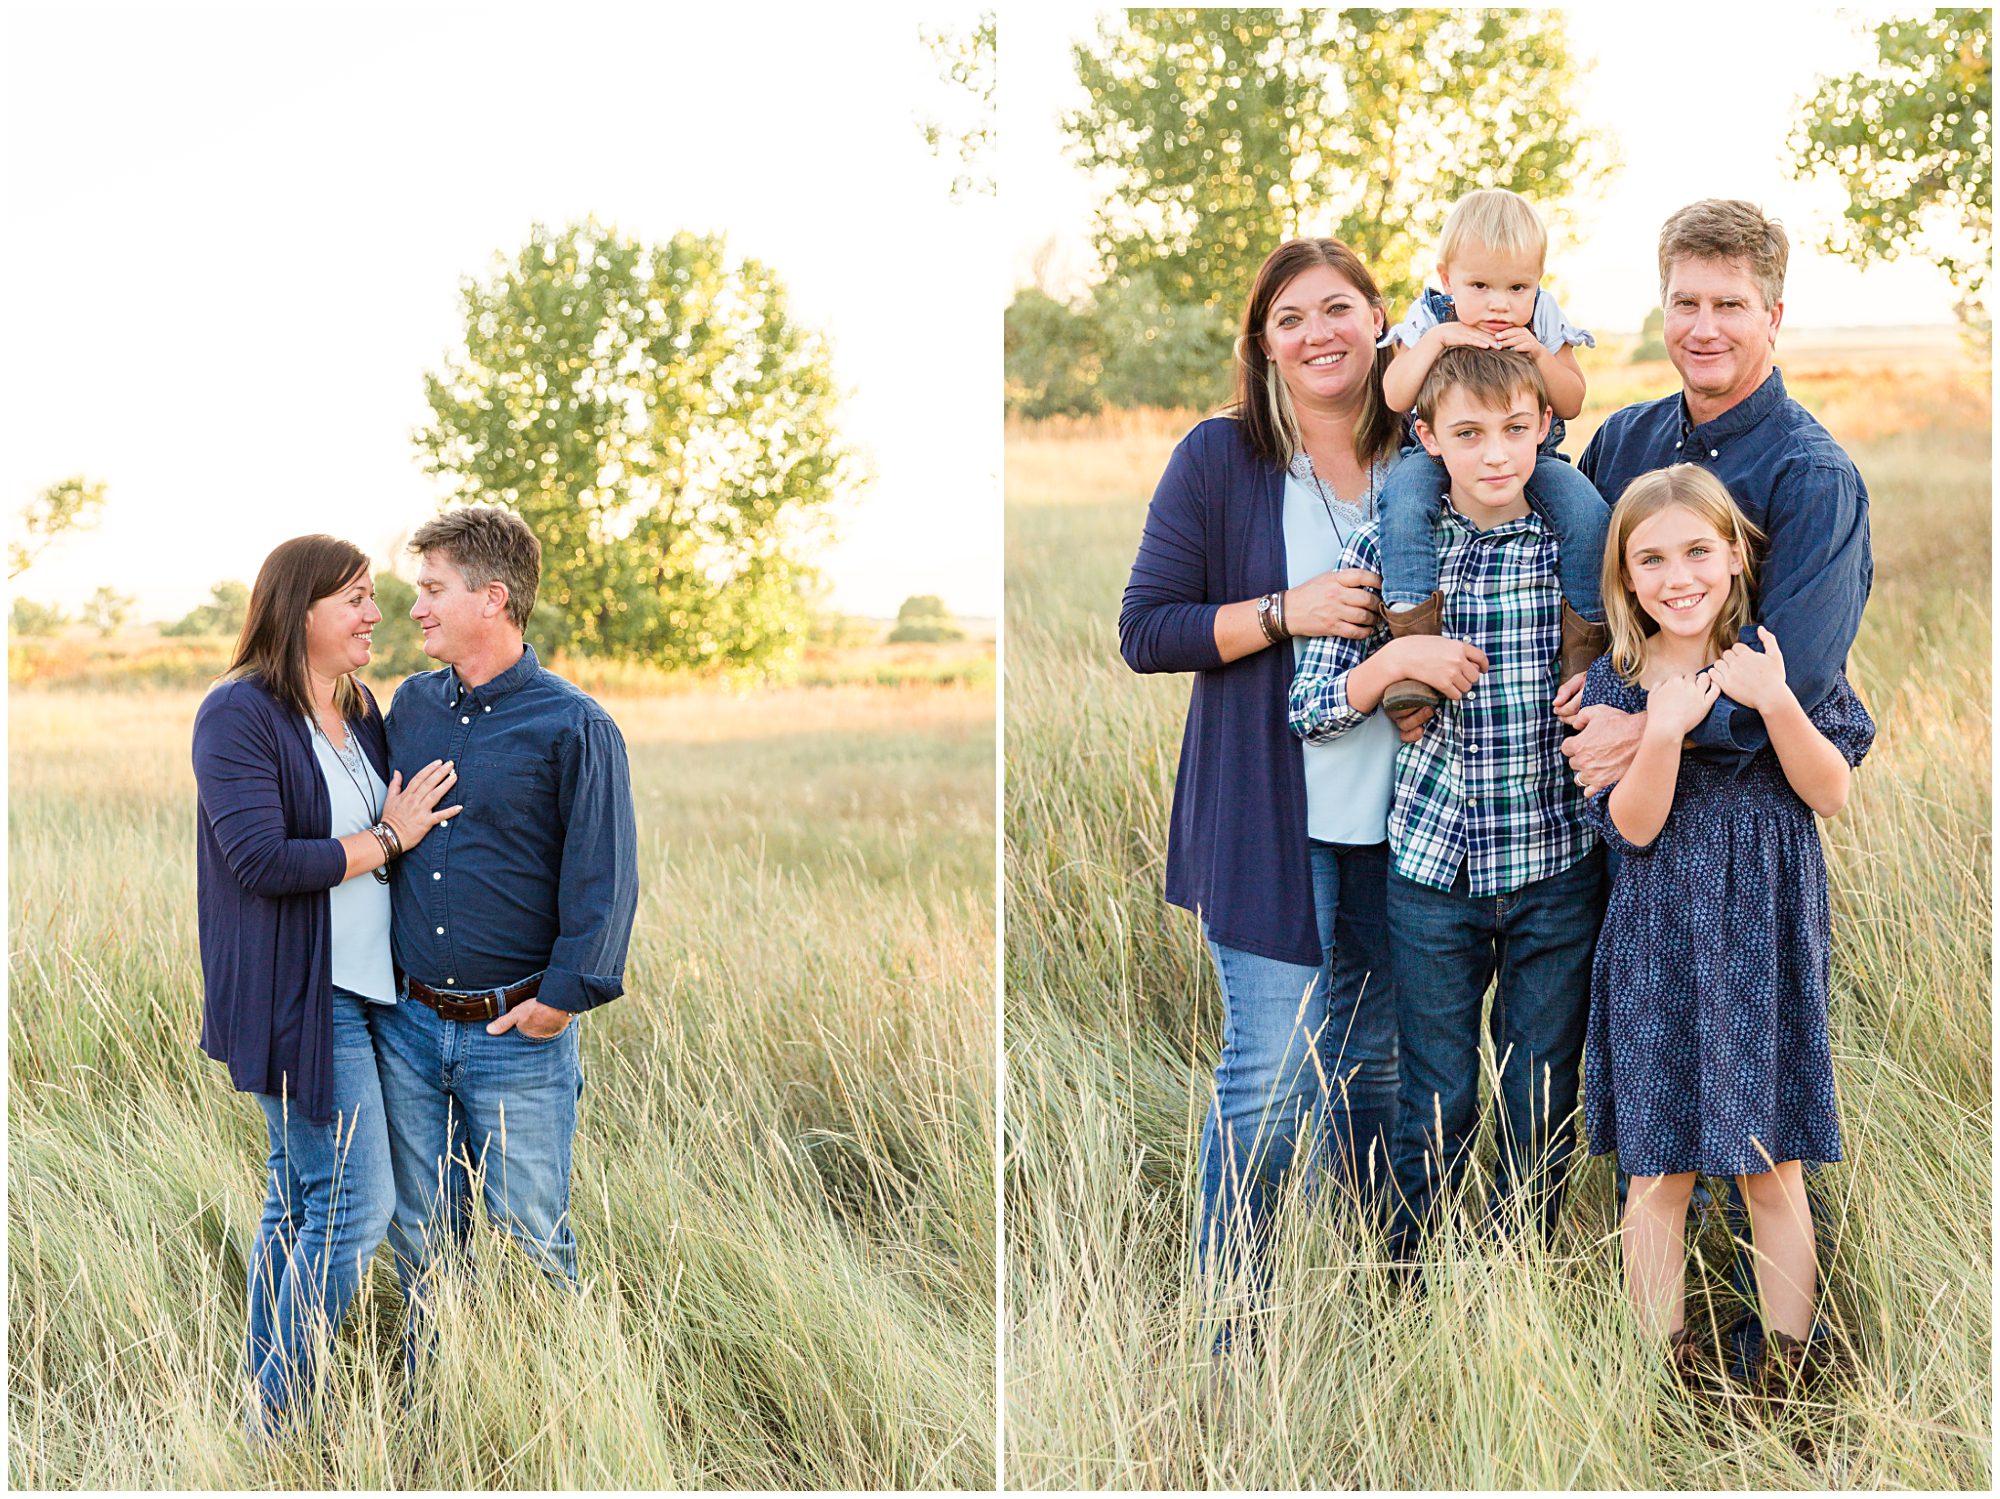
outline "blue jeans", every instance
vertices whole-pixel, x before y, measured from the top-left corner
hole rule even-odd
[[[1472,897],[1462,869],[1451,892],[1431,889],[1390,870],[1387,906],[1395,957],[1401,1054],[1401,1096],[1393,1159],[1398,1201],[1393,1238],[1399,1253],[1410,1254],[1427,1226],[1437,1197],[1457,1186],[1469,1162],[1478,1115],[1479,1037],[1482,999],[1497,970],[1498,980],[1489,1022],[1497,1062],[1500,1139],[1493,1208],[1516,1196],[1539,1209],[1543,1230],[1553,1228],[1574,1140],[1580,1061],[1588,1011],[1591,957],[1605,902],[1601,851],[1595,847],[1569,868],[1499,896]]]
[[[482,1022],[447,1021],[418,1001],[405,997],[373,1017],[395,1190],[394,1216],[388,1233],[410,1312],[413,1356],[428,1277],[436,1259],[468,1249],[473,1188],[476,1181],[489,1214],[548,1275],[575,1282],[575,1244],[568,1211],[572,1148],[582,1083],[578,1020],[553,1039],[538,1042],[517,1028],[491,1036]]]
[[[258,1391],[260,1434],[273,1434],[299,1417],[317,1372],[322,1346],[340,1325],[388,1225],[394,1202],[381,1090],[369,1028],[370,1003],[345,989],[333,990],[333,1120],[316,1126],[298,1114],[292,1100],[258,1093],[269,1133],[268,1191],[248,1263],[247,1362]]]
[[[1436,524],[1449,478],[1441,462],[1420,447],[1406,452],[1384,484],[1379,500],[1382,592],[1385,603],[1399,608],[1422,603],[1438,590]],[[1594,485],[1567,461],[1546,453],[1539,456],[1525,496],[1554,533],[1558,544],[1558,575],[1563,598],[1578,614],[1595,623],[1605,620],[1599,584],[1611,510]]]
[[[1362,1191],[1387,1184],[1387,1153],[1397,1097],[1397,1038],[1383,914],[1388,844],[1348,845],[1314,841],[1310,862],[1323,963],[1316,968],[1267,958],[1208,940],[1222,988],[1225,1034],[1200,1147],[1201,1219],[1197,1234],[1200,1263],[1211,1268],[1220,1241],[1256,1250],[1267,1234],[1274,1193],[1293,1164],[1301,1132],[1310,1119],[1325,1159],[1307,1164],[1330,1167],[1338,1181]]]

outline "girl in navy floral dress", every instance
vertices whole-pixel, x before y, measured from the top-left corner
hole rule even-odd
[[[1622,1232],[1627,1289],[1648,1331],[1667,1335],[1675,1369],[1693,1375],[1699,1353],[1684,1324],[1684,1225],[1696,1173],[1735,1177],[1748,1207],[1766,1332],[1766,1383],[1801,1372],[1816,1294],[1816,1248],[1800,1163],[1842,1158],[1827,1026],[1830,932],[1826,869],[1814,817],[1838,813],[1874,726],[1843,675],[1809,714],[1788,688],[1778,640],[1758,626],[1761,652],[1738,639],[1751,617],[1754,530],[1714,475],[1686,463],[1640,476],[1616,504],[1606,550],[1603,586],[1613,650],[1591,667],[1582,700],[1647,714],[1641,745],[1622,780],[1587,803],[1587,817],[1622,856],[1596,951],[1586,1052],[1585,1116],[1593,1154],[1615,1150],[1630,1180]],[[1771,743],[1740,770],[1683,755],[1683,737],[1706,717],[1720,693],[1760,713]]]

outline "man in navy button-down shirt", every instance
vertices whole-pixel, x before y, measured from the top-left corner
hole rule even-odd
[[[1665,341],[1684,391],[1624,409],[1609,417],[1583,453],[1578,467],[1612,504],[1638,474],[1679,462],[1697,463],[1716,475],[1767,539],[1758,567],[1757,618],[1781,642],[1789,685],[1808,708],[1825,698],[1852,645],[1872,582],[1867,490],[1850,458],[1818,422],[1788,395],[1774,362],[1788,249],[1783,229],[1741,200],[1704,200],[1675,212],[1661,229],[1660,259]],[[1586,794],[1616,782],[1632,763],[1644,718],[1597,704],[1573,717],[1583,730],[1566,741],[1565,750]],[[1756,713],[1723,696],[1691,737],[1702,753],[1741,765],[1769,742]],[[1577,697],[1572,691],[1557,703],[1565,714]],[[1751,648],[1760,648],[1753,625],[1744,631]]]
[[[392,897],[399,1002],[377,1018],[376,1041],[398,1198],[390,1237],[414,1312],[422,1299],[421,1273],[440,1250],[464,1244],[473,1182],[481,1182],[489,1213],[551,1273],[574,1280],[575,1253],[568,1212],[571,1149],[582,1082],[575,1015],[618,997],[636,906],[636,830],[625,747],[617,726],[596,702],[542,666],[523,636],[539,582],[540,546],[523,521],[504,510],[476,507],[454,511],[420,527],[411,546],[422,558],[412,616],[423,629],[426,653],[446,666],[405,681],[385,718],[392,768],[445,759],[457,767],[463,810],[395,864]]]

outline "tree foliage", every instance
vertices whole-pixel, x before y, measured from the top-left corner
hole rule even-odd
[[[937,642],[962,639],[965,633],[938,595],[921,595],[908,597],[899,608],[897,622],[887,638],[890,643]]]
[[[415,436],[426,469],[446,481],[452,501],[500,504],[523,516],[543,545],[543,582],[530,637],[547,646],[676,666],[761,664],[796,651],[808,627],[813,569],[803,560],[824,530],[827,505],[855,482],[854,462],[835,429],[836,390],[824,341],[792,321],[778,277],[754,259],[731,259],[721,238],[683,232],[654,247],[588,221],[552,231],[537,225],[519,255],[463,286],[465,342],[425,384],[434,419]]]
[[[1826,248],[1860,266],[1914,252],[1931,260],[1947,275],[1960,295],[1960,316],[1976,329],[1987,326],[1985,287],[1991,252],[1991,11],[1982,9],[1942,9],[1880,24],[1875,33],[1879,62],[1865,71],[1823,80],[1792,137],[1795,175],[1804,178],[1828,171],[1839,178],[1850,200],[1840,221],[1827,234]]]
[[[162,635],[178,637],[223,636],[234,637],[240,634],[247,612],[250,590],[244,583],[228,580],[213,585],[209,601],[197,607],[179,621],[161,627]]]
[[[1239,304],[1269,249],[1298,234],[1331,235],[1351,244],[1375,272],[1393,305],[1414,297],[1450,203],[1474,187],[1508,187],[1550,210],[1603,175],[1598,142],[1577,127],[1570,108],[1577,77],[1560,12],[1543,10],[1361,10],[1177,9],[1116,12],[1102,23],[1096,40],[1075,50],[1076,70],[1090,102],[1063,119],[1074,153],[1106,189],[1095,220],[1095,246],[1107,278],[1150,280],[1166,303],[1207,307]]]
[[[996,189],[993,161],[996,139],[995,116],[997,85],[997,28],[994,10],[982,10],[970,29],[919,27],[919,37],[932,56],[942,80],[953,87],[961,108],[961,117],[953,121],[928,120],[919,124],[926,142],[935,155],[955,155],[961,167],[950,189],[954,200],[974,195],[992,196]]]
[[[109,585],[100,585],[82,607],[82,619],[102,636],[111,636],[126,623],[136,600],[134,596],[119,593]]]
[[[68,617],[59,605],[39,603],[24,597],[16,597],[12,604],[10,614],[10,632],[17,637],[45,636],[53,634],[68,623]]]
[[[1004,385],[1007,410],[1031,418],[1092,414],[1102,406],[1098,383],[1102,365],[1097,317],[1091,308],[1076,308],[1033,287],[1018,291],[1004,313]]]
[[[1655,305],[1649,307],[1642,320],[1639,339],[1630,355],[1630,362],[1636,363],[1667,360],[1669,356],[1664,340],[1664,313],[1661,307]]]
[[[369,674],[383,679],[398,678],[417,672],[435,669],[440,663],[427,656],[423,649],[422,633],[410,616],[416,597],[414,585],[391,572],[381,571],[374,574],[375,602],[383,617],[373,632],[373,650]]]
[[[75,475],[51,485],[20,511],[18,519],[19,539],[9,543],[9,579],[20,577],[58,538],[71,531],[91,527],[100,517],[106,498],[106,486]]]

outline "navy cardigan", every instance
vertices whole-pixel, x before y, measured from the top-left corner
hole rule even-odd
[[[326,1125],[333,1115],[330,892],[346,875],[346,853],[331,833],[331,804],[306,719],[252,678],[223,683],[208,694],[194,718],[193,760],[198,792],[197,883],[199,940],[204,979],[202,1050],[227,1066],[237,1090],[289,1097],[308,1121]],[[368,715],[350,726],[385,785],[389,777],[382,717],[364,686]]]
[[[1302,745],[1287,725],[1287,700],[1295,659],[1291,648],[1268,648],[1224,665],[1214,643],[1214,618],[1220,607],[1287,587],[1283,524],[1283,470],[1257,457],[1236,419],[1218,416],[1198,424],[1177,446],[1153,497],[1118,619],[1122,655],[1135,672],[1196,672],[1170,814],[1166,899],[1201,915],[1214,942],[1282,961],[1316,967],[1323,961],[1313,900]]]

